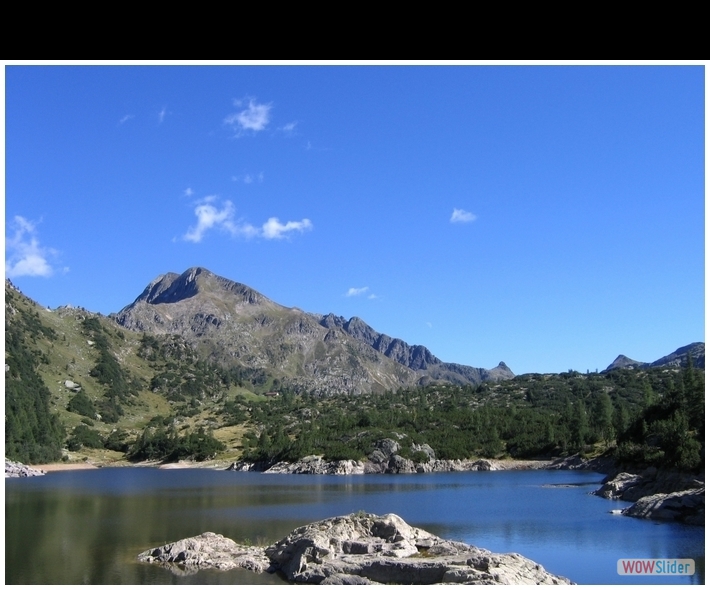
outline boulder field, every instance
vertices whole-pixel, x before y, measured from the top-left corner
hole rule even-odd
[[[278,573],[291,582],[310,584],[433,584],[444,583],[467,584],[571,584],[568,579],[549,573],[540,565],[516,553],[498,554],[460,542],[446,540],[407,524],[402,518],[394,514],[379,516],[360,512],[319,521],[296,529],[279,541],[265,548],[243,546],[215,533],[207,533],[144,551],[137,557],[141,561],[160,564],[182,574],[203,568],[230,569],[239,567],[258,572]]]

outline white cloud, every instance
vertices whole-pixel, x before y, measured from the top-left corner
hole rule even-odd
[[[202,240],[206,232],[215,227],[232,234],[236,233],[236,227],[233,222],[234,210],[234,206],[230,201],[226,201],[223,208],[216,207],[211,203],[216,200],[216,197],[205,197],[195,208],[194,212],[197,218],[197,225],[190,228],[183,238],[187,241],[198,243]]]
[[[237,182],[242,182],[245,184],[261,183],[264,179],[264,173],[260,172],[259,174],[253,174],[247,173],[243,175],[234,175],[231,177],[232,181]]]
[[[296,135],[295,130],[298,124],[298,121],[293,121],[277,129],[282,132],[287,136],[290,137]]]
[[[234,237],[240,236],[246,238],[260,237],[266,239],[281,239],[287,237],[290,233],[297,231],[302,233],[313,228],[311,221],[307,219],[282,223],[275,217],[269,218],[260,228],[239,220],[235,220],[235,208],[231,201],[227,200],[221,205],[216,196],[208,196],[198,202],[194,210],[197,221],[196,225],[190,228],[183,236],[183,240],[195,243],[200,243],[207,232],[214,229],[228,233]]]
[[[189,187],[185,189],[184,194],[185,196],[189,197],[193,196],[194,192],[195,191]]]
[[[161,111],[158,113],[159,123],[163,123],[165,117],[167,113],[166,109],[164,106]]]
[[[373,300],[373,299],[377,299],[378,297],[377,295],[373,294],[369,294],[368,297],[368,299]]]
[[[450,219],[450,223],[465,223],[472,222],[476,220],[476,215],[473,214],[462,209],[458,209],[454,208],[453,212]]]
[[[313,226],[310,220],[306,218],[300,221],[289,221],[283,224],[275,217],[271,217],[262,227],[262,236],[267,239],[280,239],[287,236],[288,233],[295,231],[303,233],[305,231],[311,230]]]
[[[363,294],[368,291],[369,287],[365,286],[367,287],[354,288],[354,287],[349,288],[345,296],[349,297],[358,296]]]
[[[120,119],[118,124],[121,125],[123,124],[134,117],[135,116],[131,114],[127,114]]]
[[[37,236],[35,225],[21,216],[15,216],[13,222],[14,235],[10,237],[6,236],[6,276],[10,278],[22,276],[33,276],[50,277],[54,272],[48,260],[50,256],[56,255],[56,250],[40,246]]]
[[[260,104],[250,97],[247,107],[239,112],[230,114],[225,118],[224,123],[233,127],[238,136],[247,131],[259,132],[265,129],[270,121],[270,116],[271,104]],[[242,101],[234,101],[235,106],[242,107]]]

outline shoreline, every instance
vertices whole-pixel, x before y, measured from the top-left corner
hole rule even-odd
[[[181,460],[176,462],[164,463],[157,461],[146,461],[133,463],[126,461],[103,462],[99,461],[61,462],[38,464],[26,464],[27,467],[47,473],[61,471],[82,470],[106,468],[145,467],[165,470],[182,469],[199,469],[230,470],[233,465],[240,461],[228,460],[214,460],[198,462]],[[548,469],[553,464],[554,460],[528,460],[506,459],[495,460],[487,459],[464,459],[460,462],[475,462],[484,461],[490,464],[494,470],[533,470]],[[461,469],[465,472],[470,469]]]

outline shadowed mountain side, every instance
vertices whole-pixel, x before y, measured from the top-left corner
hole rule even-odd
[[[202,352],[219,362],[275,371],[285,384],[321,394],[356,393],[390,389],[438,380],[461,384],[477,384],[482,381],[512,378],[513,374],[503,363],[490,371],[441,361],[423,346],[411,346],[401,340],[378,333],[359,318],[345,319],[331,314],[323,316],[280,305],[247,286],[218,276],[203,268],[191,268],[180,275],[168,273],[151,282],[133,303],[111,317],[127,329],[155,334],[177,334],[188,340]]]

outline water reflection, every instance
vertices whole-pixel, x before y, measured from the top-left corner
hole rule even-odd
[[[516,551],[544,564],[545,568],[581,583],[698,583],[704,581],[704,534],[701,528],[656,523],[609,515],[609,510],[618,505],[587,494],[600,475],[575,472],[510,472],[353,476],[292,476],[193,470],[107,469],[92,471],[54,473],[40,478],[6,481],[6,583],[180,584],[185,583],[283,583],[279,578],[242,572],[202,572],[196,576],[177,576],[156,566],[136,563],[135,556],[147,548],[211,530],[241,542],[273,542],[304,523],[361,510],[381,514],[395,511],[411,524],[445,537],[461,540],[499,552]],[[695,557],[696,577],[621,577],[616,574],[616,560],[625,557]]]

